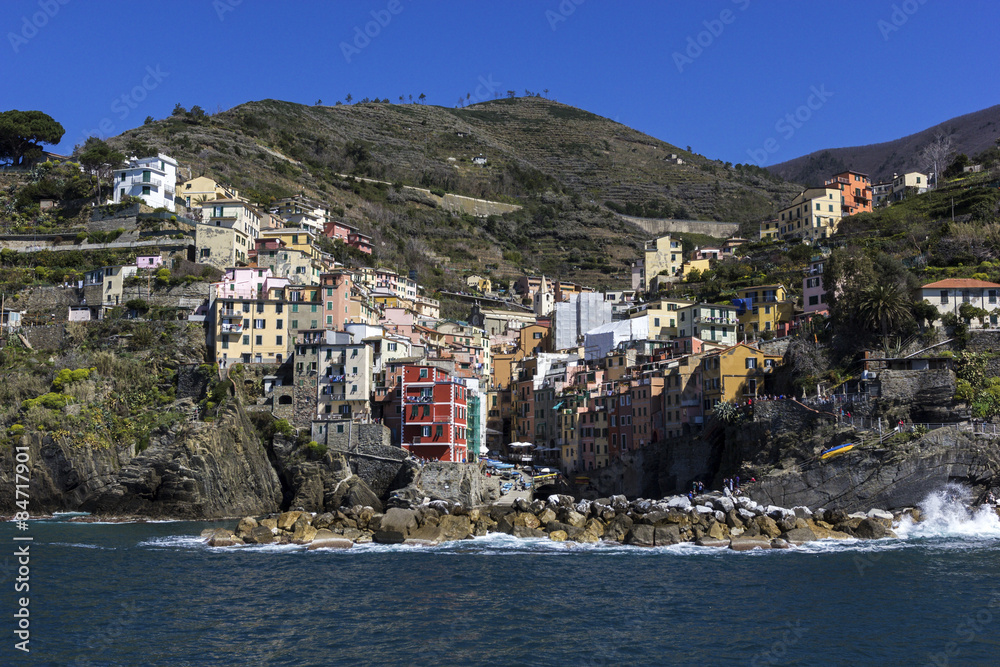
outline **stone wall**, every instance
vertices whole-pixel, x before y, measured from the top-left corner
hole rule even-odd
[[[909,410],[908,421],[936,423],[957,421],[955,398],[956,380],[954,372],[942,369],[913,371],[889,370],[881,371],[879,375],[882,402],[902,405]]]
[[[972,352],[985,352],[1000,353],[1000,331],[996,330],[980,330],[970,329],[968,333],[969,337],[966,349]]]
[[[489,503],[499,497],[498,478],[486,478],[479,463],[456,463],[432,462],[423,465],[419,472],[416,484],[428,497],[458,502],[467,507],[471,507]]]
[[[205,394],[208,384],[210,378],[202,373],[199,369],[201,364],[182,364],[178,366],[177,390],[176,395],[178,400],[188,398],[197,403]]]
[[[633,224],[652,236],[658,237],[673,233],[695,233],[708,235],[717,238],[728,238],[734,236],[738,231],[739,223],[733,222],[725,222],[642,218],[620,215],[618,216],[624,220]]]
[[[62,324],[40,325],[39,326],[25,327],[21,331],[33,349],[38,350],[48,350],[53,351],[62,350],[66,346],[65,339],[65,329]]]
[[[363,479],[378,497],[385,497],[392,488],[395,480],[409,455],[399,447],[391,446],[391,430],[380,424],[363,424],[331,421],[313,423],[313,439],[323,441],[331,451],[344,455],[354,473]],[[316,427],[326,425],[325,434],[321,440],[317,435]],[[338,433],[336,427],[339,423],[345,427],[343,433]]]
[[[783,356],[786,352],[793,338],[789,336],[785,336],[780,338],[767,341],[763,340],[758,343],[759,349],[768,354],[775,355],[779,355]]]

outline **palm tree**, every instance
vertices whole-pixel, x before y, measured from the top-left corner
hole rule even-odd
[[[912,304],[906,292],[897,285],[890,283],[876,283],[866,288],[862,293],[858,301],[858,318],[863,325],[870,330],[879,330],[884,340],[888,338],[890,331],[898,330],[913,318],[911,310]]]

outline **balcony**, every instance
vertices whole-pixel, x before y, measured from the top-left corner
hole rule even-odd
[[[223,323],[221,326],[221,333],[226,334],[239,334],[243,332],[243,326],[242,322],[238,323]]]
[[[735,317],[712,317],[698,316],[693,319],[695,324],[714,324],[734,326],[739,323],[738,319]]]

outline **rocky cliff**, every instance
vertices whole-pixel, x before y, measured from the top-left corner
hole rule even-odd
[[[892,509],[917,506],[927,495],[951,482],[959,482],[973,489],[974,495],[981,496],[998,481],[997,475],[1000,470],[1000,439],[977,436],[949,427],[933,431],[919,439],[889,447],[859,448],[826,461],[816,459],[770,472],[749,488],[751,497],[759,503],[787,506],[801,505],[845,510],[850,512],[873,507]]]

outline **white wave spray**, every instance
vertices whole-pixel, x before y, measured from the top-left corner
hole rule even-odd
[[[902,539],[919,538],[947,538],[1000,539],[1000,520],[994,507],[985,504],[977,508],[971,508],[972,494],[967,487],[952,483],[939,490],[929,494],[920,504],[922,518],[921,522],[915,522],[909,517],[905,517],[895,531]]]

